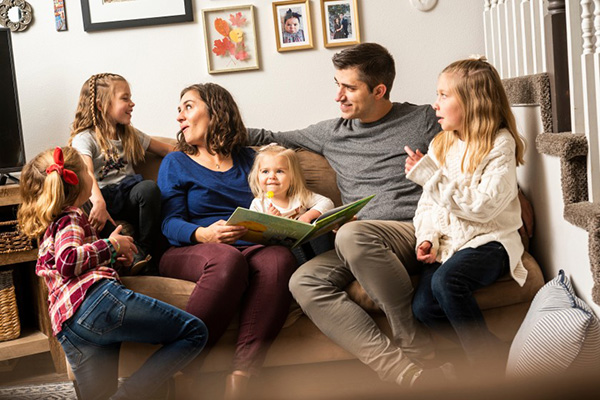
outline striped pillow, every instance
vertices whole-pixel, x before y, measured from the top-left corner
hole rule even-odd
[[[567,371],[581,371],[587,369],[600,367],[600,325],[598,319],[588,305],[575,295],[569,279],[565,276],[564,271],[560,270],[558,276],[549,282],[538,291],[523,322],[516,335],[510,349],[507,366],[507,376],[516,377],[524,377],[557,374]]]

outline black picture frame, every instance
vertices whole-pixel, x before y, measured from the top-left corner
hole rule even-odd
[[[182,2],[184,7],[184,13],[177,15],[172,15],[160,17],[115,20],[107,22],[92,22],[92,17],[90,5],[90,2],[95,0],[81,0],[81,4],[83,19],[84,31],[88,32],[135,27],[158,25],[186,22],[190,22],[194,20],[192,4],[192,0],[169,0],[166,4],[178,1]]]

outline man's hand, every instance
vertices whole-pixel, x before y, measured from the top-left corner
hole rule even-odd
[[[431,264],[436,261],[436,252],[433,250],[431,241],[423,241],[417,249],[417,253],[416,255],[418,260],[424,263]]]

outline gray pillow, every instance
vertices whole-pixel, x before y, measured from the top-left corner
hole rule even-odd
[[[540,289],[533,300],[525,319],[518,331],[511,346],[507,366],[507,376],[514,377],[526,377],[555,374],[559,374],[566,371],[579,371],[600,367],[600,325],[598,319],[588,305],[576,296],[569,280],[565,275],[564,271],[560,270],[558,276],[549,282]]]

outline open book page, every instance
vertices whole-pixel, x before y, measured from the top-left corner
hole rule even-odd
[[[247,227],[248,231],[241,239],[246,241],[268,245],[282,245],[293,248],[333,229],[337,226],[349,220],[375,196],[371,195],[365,198],[349,204],[338,207],[323,214],[312,224],[305,223],[300,221],[258,212],[238,207],[227,221],[227,225],[239,225]]]

